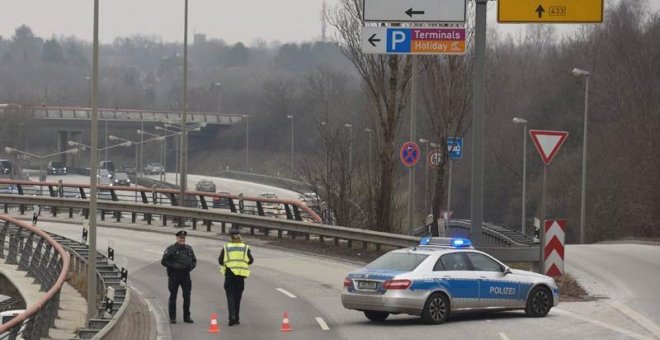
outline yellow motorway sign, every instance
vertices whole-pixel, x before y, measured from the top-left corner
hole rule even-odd
[[[603,4],[604,0],[498,0],[498,22],[503,23],[600,23],[603,19]]]

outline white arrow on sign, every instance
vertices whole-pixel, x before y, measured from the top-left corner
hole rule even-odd
[[[568,132],[564,131],[538,130],[529,130],[529,133],[535,145],[545,164],[548,166],[568,136]]]

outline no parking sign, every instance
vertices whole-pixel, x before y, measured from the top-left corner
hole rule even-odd
[[[400,158],[404,166],[408,167],[412,167],[416,165],[419,160],[421,154],[419,146],[414,142],[407,142],[402,145],[400,152]]]

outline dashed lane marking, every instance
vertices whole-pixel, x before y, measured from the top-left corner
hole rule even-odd
[[[500,332],[499,335],[502,340],[509,340],[509,339],[505,333]]]
[[[325,321],[321,317],[317,317],[315,318],[317,322],[318,323],[322,330],[327,331],[329,330],[329,328]]]
[[[290,298],[298,298],[295,295],[289,292],[282,288],[276,288],[276,290],[289,297]]]

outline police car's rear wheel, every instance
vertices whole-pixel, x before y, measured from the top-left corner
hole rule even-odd
[[[530,294],[527,302],[525,311],[528,316],[533,317],[542,317],[546,316],[549,312],[552,306],[552,299],[550,291],[544,287],[535,287]]]
[[[389,316],[389,312],[375,311],[364,311],[365,316],[369,319],[369,320],[378,322],[383,321]]]
[[[449,315],[449,302],[447,298],[444,294],[438,293],[433,293],[427,300],[421,315],[424,322],[434,324],[440,324],[446,321]]]

